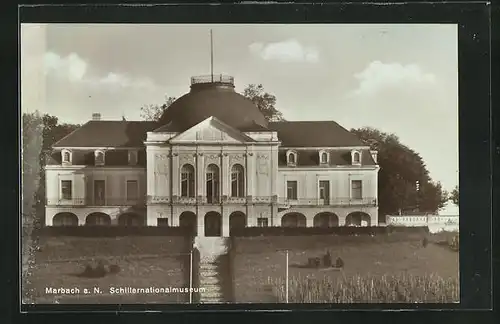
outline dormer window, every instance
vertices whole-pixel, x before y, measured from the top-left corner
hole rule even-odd
[[[71,151],[67,150],[62,150],[61,155],[62,153],[62,163],[65,164],[71,164],[72,158],[72,156]]]
[[[128,161],[129,165],[137,165],[138,161],[138,152],[134,150],[128,152]]]
[[[361,163],[361,153],[358,151],[352,151],[351,156],[352,154],[352,164],[355,165],[360,165]]]
[[[97,166],[101,166],[105,164],[105,155],[103,151],[98,150],[96,151],[95,152],[95,165]]]
[[[287,154],[287,164],[290,165],[295,166],[297,162],[297,153],[293,151],[288,151]]]
[[[320,151],[319,154],[319,158],[320,164],[328,164],[329,162],[329,155],[328,153],[324,151]]]

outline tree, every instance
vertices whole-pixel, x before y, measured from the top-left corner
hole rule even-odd
[[[385,133],[373,128],[365,127],[357,129],[351,129],[358,137],[372,149],[378,151],[378,163],[380,167],[378,183],[378,187],[379,213],[383,215],[400,213],[407,210],[417,210],[421,212],[435,213],[442,208],[448,199],[448,195],[442,188],[440,182],[433,182],[426,167],[424,162],[418,153],[401,143],[396,135]]]
[[[160,119],[164,111],[177,99],[174,97],[165,96],[165,101],[164,103],[160,105],[154,104],[144,105],[146,106],[141,107],[141,118],[142,118],[147,121],[156,121]]]
[[[450,195],[450,200],[457,206],[459,206],[459,190],[457,185],[453,190]]]
[[[283,115],[279,110],[275,108],[276,102],[276,98],[275,96],[264,91],[262,84],[257,85],[253,84],[249,84],[241,94],[252,101],[260,110],[268,121],[284,121]],[[141,109],[141,118],[148,121],[158,121],[164,112],[177,98],[166,96],[165,101],[162,105],[154,104],[145,105],[139,109]]]
[[[47,153],[50,149],[52,145],[81,126],[67,123],[59,124],[57,117],[46,114],[42,115],[37,111],[32,113],[23,113],[22,123],[23,149],[22,155],[23,163],[23,205],[25,216],[31,216],[35,226],[43,224],[44,220],[45,202],[45,174],[44,169]]]
[[[275,108],[276,100],[275,96],[264,91],[263,84],[249,84],[243,91],[242,95],[251,100],[258,108],[263,114],[268,121],[284,121],[283,115],[280,111]]]

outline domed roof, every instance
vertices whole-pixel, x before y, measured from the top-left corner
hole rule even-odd
[[[248,129],[257,125],[262,126],[267,128],[267,121],[264,116],[252,101],[235,92],[233,78],[220,75],[222,76],[215,76],[193,77],[191,80],[191,91],[175,101],[168,107],[159,120],[160,125],[171,124],[177,131],[183,131],[212,116],[218,119],[228,125],[237,129]]]

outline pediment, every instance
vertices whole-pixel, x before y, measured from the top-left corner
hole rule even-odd
[[[195,142],[210,143],[231,143],[233,144],[249,142],[254,142],[254,140],[246,135],[235,129],[223,123],[214,117],[210,117],[173,138],[169,141],[172,143]]]

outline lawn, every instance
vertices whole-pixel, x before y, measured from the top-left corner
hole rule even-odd
[[[458,253],[442,245],[434,244],[445,239],[449,240],[449,234],[444,233],[428,236],[429,244],[424,248],[421,241],[426,234],[394,234],[387,236],[372,236],[344,237],[339,236],[277,237],[235,238],[233,242],[233,266],[232,271],[234,296],[235,302],[245,303],[272,302],[283,301],[283,292],[286,263],[286,255],[284,250],[289,250],[289,291],[290,301],[328,302],[341,299],[334,296],[320,300],[313,296],[301,296],[316,290],[325,290],[326,285],[331,290],[327,294],[337,291],[342,287],[353,287],[363,281],[372,286],[383,285],[393,287],[398,286],[397,282],[404,283],[409,287],[419,286],[434,287],[449,287],[452,281],[453,295],[457,298],[459,268]],[[334,262],[340,256],[344,262],[344,270],[325,270],[300,267],[308,263],[308,258],[322,256],[329,250]],[[343,299],[353,302],[362,301],[351,296]],[[304,293],[304,286],[309,286],[308,291]]]
[[[53,237],[41,237],[39,243],[40,249],[35,255],[35,261],[27,276],[23,281],[29,291],[32,303],[177,303],[189,301],[188,293],[110,294],[110,288],[124,288],[128,287],[141,288],[149,288],[188,287],[189,263],[189,257],[186,253],[189,249],[188,239],[181,237],[130,236],[111,238]],[[115,274],[109,274],[101,278],[86,278],[79,276],[88,264],[95,266],[101,260],[105,266],[117,264],[121,271]],[[50,287],[57,288],[79,288],[80,294],[58,295],[47,294],[45,289]],[[85,288],[92,292],[88,294],[82,293]],[[94,293],[95,286],[102,292]]]

